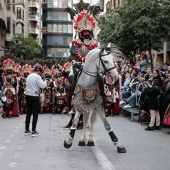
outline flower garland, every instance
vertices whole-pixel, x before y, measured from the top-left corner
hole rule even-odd
[[[8,86],[11,86],[12,84],[12,80],[11,82],[7,82],[5,77],[4,82],[4,84]]]
[[[78,45],[76,46],[78,47],[76,50],[76,57],[82,62],[86,61],[85,60],[85,58],[84,58],[78,53],[78,49],[79,48],[83,46],[84,44],[83,43],[76,40],[72,40],[72,42],[70,42],[74,45]],[[90,50],[91,50],[98,46],[98,41],[96,40],[94,40],[94,43],[90,45],[85,46]]]
[[[111,85],[113,85],[113,81],[109,81],[111,80],[106,76],[106,82],[107,82]]]
[[[59,84],[56,82],[57,78],[54,82],[57,88],[61,88],[63,86],[64,82],[64,78],[61,79],[61,84]]]

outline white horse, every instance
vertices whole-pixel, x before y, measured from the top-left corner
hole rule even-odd
[[[85,63],[84,64],[83,69],[79,77],[75,90],[75,96],[73,100],[74,105],[76,108],[76,113],[73,121],[72,126],[70,129],[70,132],[67,138],[64,142],[64,146],[65,148],[69,148],[72,146],[72,142],[74,137],[75,131],[78,124],[79,117],[82,112],[83,116],[84,124],[82,135],[79,142],[79,146],[85,146],[86,136],[86,128],[88,120],[89,114],[90,112],[91,114],[91,125],[89,128],[89,132],[88,146],[94,146],[93,137],[93,127],[97,113],[98,113],[100,117],[104,124],[105,128],[108,132],[110,136],[112,141],[117,148],[117,152],[121,153],[125,153],[126,151],[125,147],[121,145],[118,141],[118,139],[114,133],[111,129],[110,125],[106,119],[103,104],[103,99],[100,93],[99,87],[98,84],[98,76],[99,70],[100,70],[102,74],[107,75],[112,81],[117,80],[119,76],[114,64],[115,57],[112,55],[111,50],[118,51],[114,48],[104,48],[104,47],[100,49],[97,48],[92,50],[87,54]]]

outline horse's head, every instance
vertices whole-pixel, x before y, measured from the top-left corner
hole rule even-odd
[[[117,49],[119,48],[106,46],[104,47],[102,47],[99,54],[99,60],[100,60],[99,64],[99,68],[102,72],[102,73],[106,75],[113,81],[118,79],[119,77],[115,63],[116,57],[122,53]]]

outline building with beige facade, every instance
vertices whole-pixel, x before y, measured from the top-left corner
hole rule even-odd
[[[16,34],[24,34],[25,25],[24,20],[25,12],[25,8],[24,1],[22,0],[0,0],[0,56],[2,56],[3,55],[5,51],[7,51],[8,44]]]
[[[41,46],[41,0],[0,0],[0,56],[2,56],[6,50],[3,49],[7,48],[6,49],[8,48],[8,44],[12,39],[15,35],[20,34],[24,35],[24,37],[33,37]]]
[[[6,34],[7,22],[7,10],[4,0],[0,0],[0,56],[4,54],[4,50],[3,52],[5,45]]]
[[[37,43],[41,45],[41,0],[28,0],[28,5],[27,3],[28,11],[28,35],[29,37],[33,37],[37,42]]]

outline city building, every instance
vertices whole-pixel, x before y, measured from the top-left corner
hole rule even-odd
[[[1,56],[6,52],[9,50],[5,48],[9,47],[8,46],[8,44],[16,34],[24,34],[24,17],[25,13],[24,2],[23,0],[0,0],[0,56]]]
[[[69,57],[69,55],[70,43],[73,38],[73,24],[69,14],[65,10],[68,6],[72,6],[73,2],[73,0],[43,0],[42,3],[42,45],[44,49],[44,54],[45,58],[56,58]]]
[[[5,41],[6,37],[7,21],[7,10],[4,0],[0,0],[0,56],[4,54]]]
[[[37,43],[41,45],[41,0],[28,0],[27,6],[28,8],[28,13],[26,20],[27,22],[28,20],[28,37],[33,37],[37,42]],[[25,35],[27,34],[26,32]]]
[[[9,41],[11,41],[13,37],[17,34],[24,34],[24,15],[25,9],[24,4],[23,2],[25,1],[19,0],[6,0],[7,16],[7,21],[6,38],[6,45],[4,46],[8,46]]]

